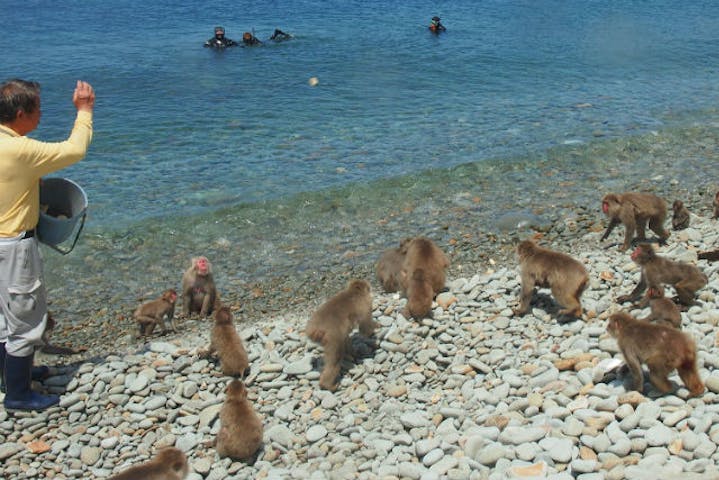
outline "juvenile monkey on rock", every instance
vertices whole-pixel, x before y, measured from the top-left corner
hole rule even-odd
[[[625,235],[623,244],[621,248],[622,252],[629,249],[634,240],[646,240],[645,233],[647,222],[650,229],[658,235],[660,243],[665,243],[670,234],[664,228],[667,212],[666,202],[655,194],[629,192],[621,194],[609,193],[602,198],[602,211],[609,219],[609,224],[600,241],[604,241],[618,224],[622,223],[625,228]]]
[[[407,303],[404,315],[416,318],[423,318],[429,314],[434,297],[444,289],[446,277],[445,271],[449,266],[449,260],[441,249],[430,239],[423,237],[416,237],[405,243],[402,248],[407,248],[400,276],[400,281],[403,293],[407,298]]]
[[[250,460],[262,445],[263,437],[263,423],[256,413],[247,397],[247,387],[240,381],[234,380],[226,387],[226,397],[220,412],[220,428],[216,440],[216,450],[220,458],[227,457],[237,460]]]
[[[405,239],[400,242],[399,247],[388,249],[383,252],[376,266],[376,275],[385,292],[389,293],[401,290],[401,273],[407,249],[407,245],[411,239]]]
[[[641,320],[648,322],[652,321],[656,323],[663,323],[681,330],[681,314],[676,304],[670,299],[665,297],[663,288],[659,287],[648,287],[645,298],[639,305],[643,307],[648,303],[650,307],[650,314]]]
[[[707,284],[708,280],[705,274],[700,271],[696,266],[671,260],[657,255],[652,246],[646,243],[640,243],[630,256],[632,260],[641,267],[641,274],[639,282],[634,290],[630,293],[617,298],[618,303],[638,300],[647,287],[662,289],[664,285],[670,285],[675,288],[677,295],[677,300],[684,305],[688,306],[693,303],[696,292]]]
[[[154,458],[142,464],[130,467],[122,472],[109,478],[108,480],[180,480],[185,479],[189,472],[189,468],[186,456],[180,449],[173,447],[168,447],[158,451]]]
[[[672,221],[672,228],[676,231],[685,229],[689,227],[690,221],[690,214],[688,210],[681,200],[674,200],[672,207],[673,212]]]
[[[177,295],[175,289],[169,289],[164,291],[160,297],[152,301],[147,302],[139,306],[134,313],[134,317],[139,326],[139,336],[147,335],[151,335],[155,328],[158,324],[162,329],[165,334],[167,330],[165,323],[165,318],[169,322],[173,332],[178,332],[174,320],[174,314]]]
[[[582,318],[582,309],[580,298],[588,284],[589,278],[586,269],[582,263],[566,254],[538,246],[531,240],[523,240],[517,247],[521,278],[521,290],[518,308],[514,309],[514,315],[522,315],[527,312],[534,292],[535,287],[550,288],[555,299],[564,309],[559,311],[559,315],[567,316],[571,318]]]
[[[646,363],[649,369],[649,380],[661,393],[667,393],[673,390],[672,384],[668,379],[668,374],[677,369],[680,378],[694,397],[704,392],[704,385],[698,374],[696,347],[695,342],[684,333],[670,326],[649,323],[639,320],[624,312],[619,312],[610,316],[607,328],[608,332],[616,339],[632,377],[632,389],[643,393],[644,378],[641,363]]]
[[[313,313],[306,327],[306,335],[313,341],[323,346],[324,350],[324,366],[318,383],[321,388],[333,391],[338,387],[337,378],[340,372],[342,359],[346,353],[351,353],[352,348],[349,334],[358,326],[361,334],[368,337],[373,335],[377,325],[372,318],[372,299],[369,282],[355,279],[349,282],[346,289],[341,291],[329,299]]]
[[[249,368],[249,360],[248,355],[241,339],[236,330],[233,317],[229,307],[222,306],[214,312],[215,323],[211,332],[211,342],[206,354],[208,356],[216,352],[220,360],[221,367],[223,374],[230,376],[244,375],[245,371]]]

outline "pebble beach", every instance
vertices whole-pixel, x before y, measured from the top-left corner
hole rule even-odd
[[[699,292],[697,304],[682,313],[683,329],[697,341],[700,375],[708,387],[703,395],[691,399],[675,373],[670,377],[677,390],[661,397],[647,382],[644,394],[628,390],[612,369],[622,360],[615,341],[606,332],[606,318],[621,308],[641,317],[648,313],[613,301],[636,285],[640,272],[626,254],[600,244],[601,228],[569,221],[532,234],[540,244],[573,254],[586,265],[592,281],[583,296],[584,320],[557,324],[557,307],[546,289],[537,291],[529,314],[516,318],[510,309],[516,305],[519,282],[517,265],[508,242],[480,261],[450,268],[446,292],[437,296],[431,319],[406,319],[401,313],[406,300],[395,294],[382,294],[372,275],[374,319],[381,325],[374,339],[352,338],[359,357],[347,363],[337,392],[318,389],[320,349],[302,333],[312,308],[335,291],[318,294],[314,303],[247,321],[240,308],[236,313],[237,328],[250,355],[249,397],[264,424],[264,444],[253,463],[219,459],[212,444],[219,427],[218,415],[228,380],[214,362],[199,355],[209,342],[209,320],[180,319],[180,333],[135,342],[121,335],[103,351],[96,346],[69,358],[38,354],[35,361],[54,365],[53,375],[43,383],[46,390],[62,394],[60,405],[41,413],[0,413],[0,477],[5,478],[103,478],[152,457],[158,448],[172,444],[188,454],[191,480],[236,478],[301,479],[617,479],[719,479],[719,372],[719,310],[715,301],[719,286],[719,265],[696,260],[698,251],[716,248],[719,232],[703,196],[685,201],[693,213],[690,228],[673,234],[659,253],[673,259],[697,263],[709,278],[709,284]],[[622,227],[609,240],[621,241]]]

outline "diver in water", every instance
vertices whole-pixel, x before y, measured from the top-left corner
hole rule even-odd
[[[262,44],[262,42],[250,32],[244,32],[243,35],[242,41],[245,47],[246,46],[257,46]]]
[[[431,18],[431,23],[428,28],[433,33],[438,34],[441,32],[446,31],[446,30],[445,26],[441,24],[440,17],[436,16],[435,16]]]
[[[292,35],[286,33],[279,29],[275,29],[273,35],[268,39],[278,42],[290,39],[292,38]]]
[[[204,47],[207,47],[220,49],[228,47],[237,46],[238,44],[237,42],[231,39],[225,37],[225,32],[224,27],[219,26],[215,27],[215,33],[214,37],[210,38],[205,42]]]

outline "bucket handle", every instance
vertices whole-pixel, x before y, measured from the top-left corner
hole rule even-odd
[[[79,237],[83,229],[87,213],[87,210],[83,210],[82,217],[81,221],[80,226],[77,232],[74,240],[71,246],[68,250],[64,250],[55,245],[47,244],[46,245],[51,248],[63,255],[69,254],[74,248],[79,239]]]

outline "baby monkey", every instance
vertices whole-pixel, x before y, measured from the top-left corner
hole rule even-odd
[[[108,480],[182,480],[188,475],[189,469],[188,462],[186,456],[180,449],[173,447],[168,447],[158,451],[156,455],[153,459],[139,465],[133,466],[109,478]]]
[[[134,313],[134,317],[139,326],[139,336],[147,335],[151,335],[156,325],[160,326],[165,334],[167,331],[165,321],[167,318],[173,332],[178,332],[174,320],[175,305],[177,298],[177,292],[173,289],[169,289],[164,291],[160,297],[152,301],[147,302],[139,306]]]

